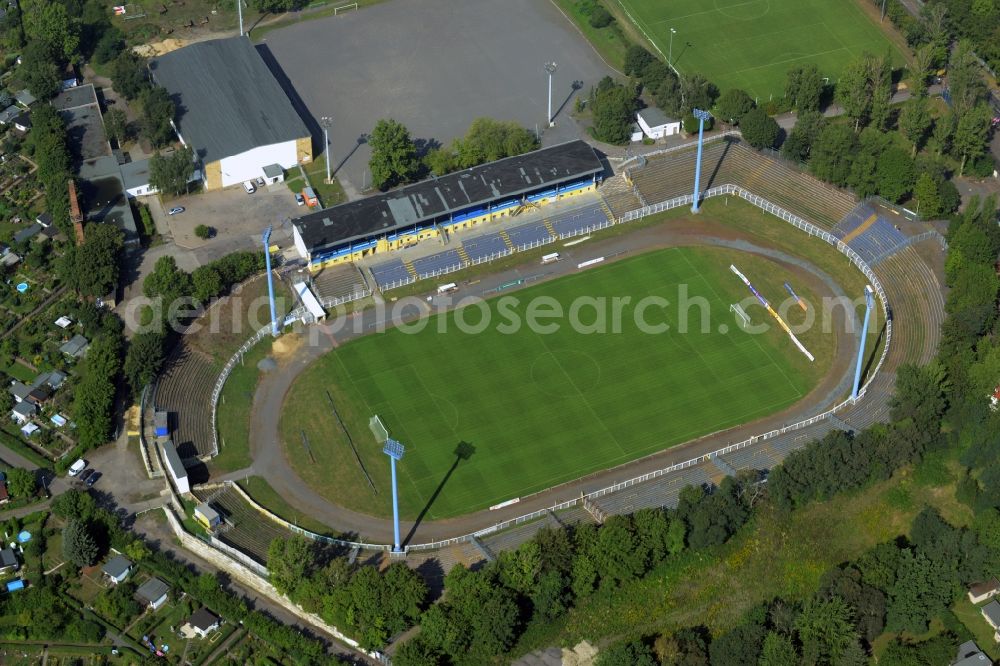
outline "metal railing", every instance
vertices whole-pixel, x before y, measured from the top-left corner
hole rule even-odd
[[[892,337],[892,322],[888,315],[889,310],[888,299],[883,287],[872,269],[854,250],[830,233],[775,204],[737,185],[725,184],[707,189],[702,195],[702,199],[728,195],[735,195],[801,230],[826,242],[843,254],[865,275],[879,299],[886,318],[886,335],[880,359],[856,398],[849,398],[821,413],[786,426],[756,435],[705,454],[619,482],[566,501],[503,521],[466,535],[420,544],[406,545],[405,551],[434,550],[498,532],[574,506],[584,499],[595,499],[707,461],[713,457],[726,454],[820,422],[846,407],[853,406],[864,397],[887,357]],[[317,534],[279,518],[242,493],[257,510],[299,534],[325,543],[371,550],[390,550],[390,545],[348,541]],[[692,203],[692,195],[684,195],[628,212],[616,220],[592,226],[595,230],[639,219]],[[215,425],[215,417],[218,392],[239,356],[263,337],[260,330],[229,362],[213,394],[213,430]],[[591,233],[586,230],[578,230],[559,236],[564,238]],[[535,247],[553,242],[555,237],[527,244]],[[717,435],[721,431],[706,436]]]

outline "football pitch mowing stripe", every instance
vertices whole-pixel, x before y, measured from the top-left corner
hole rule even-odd
[[[461,514],[544,489],[779,410],[802,398],[815,380],[795,372],[781,331],[752,336],[736,326],[729,305],[747,296],[744,285],[727,269],[734,253],[756,268],[757,276],[781,273],[772,262],[740,253],[704,248],[670,248],[595,268],[431,319],[420,332],[389,331],[349,342],[308,368],[285,402],[301,406],[285,412],[282,429],[287,446],[298,447],[299,428],[306,432],[320,463],[358,474],[342,443],[334,463],[319,446],[336,435],[308,412],[327,410],[321,386],[333,389],[353,439],[386,492],[385,462],[366,426],[370,415],[379,413],[392,435],[407,447],[399,469],[402,513],[415,517],[441,487],[426,516],[433,519]],[[620,333],[581,333],[569,325],[572,318],[538,320],[560,326],[556,332],[540,332],[523,325],[515,333],[503,327],[516,317],[523,323],[538,297],[567,311],[579,297],[607,299],[607,330],[614,328],[612,298],[630,296],[632,305],[622,306]],[[693,299],[705,299],[710,325],[702,332],[703,310],[692,307],[688,332],[680,333],[681,288]],[[636,323],[635,304],[648,295],[662,298],[644,312],[644,322],[669,325],[667,332],[646,333]],[[474,326],[488,306],[492,323],[483,332],[467,333],[458,329],[456,316]],[[353,506],[387,505],[384,492],[376,499],[363,487]],[[453,467],[457,445],[471,443],[475,453]],[[336,470],[325,475],[317,468],[309,483],[335,484]],[[597,322],[593,307],[582,305],[577,319],[585,325]]]
[[[670,48],[671,28],[675,29],[672,49],[673,63],[682,74],[701,73],[723,90],[740,87],[762,102],[782,95],[788,69],[813,63],[834,84],[847,64],[866,51],[879,55],[889,53],[895,65],[903,64],[905,58],[876,24],[857,5],[857,0],[615,0],[620,2],[630,16],[667,58]]]

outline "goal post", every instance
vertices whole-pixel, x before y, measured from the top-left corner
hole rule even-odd
[[[358,9],[358,2],[344,4],[334,7],[334,15],[336,16],[345,11],[356,10]]]
[[[739,304],[731,304],[730,309],[731,312],[734,312],[737,319],[741,324],[744,329],[751,323],[749,316],[747,314]]]
[[[378,415],[374,415],[369,422],[370,429],[376,440],[379,445],[383,445],[388,439],[388,433],[386,428]]]

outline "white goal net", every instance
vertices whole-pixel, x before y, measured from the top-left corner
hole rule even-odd
[[[738,321],[739,321],[743,328],[746,328],[750,323],[750,318],[739,304],[731,304],[730,311],[734,313]]]
[[[369,422],[369,426],[378,444],[381,445],[385,443],[388,439],[388,433],[386,428],[378,415],[374,415]]]

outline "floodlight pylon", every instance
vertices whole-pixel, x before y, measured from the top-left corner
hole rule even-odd
[[[279,334],[279,329],[276,314],[275,297],[271,269],[270,246],[269,242],[272,231],[272,227],[268,226],[263,233],[262,240],[264,249],[268,289],[270,309],[272,336],[277,337]]]
[[[705,121],[712,117],[708,111],[697,109],[692,109],[693,116],[699,120],[699,132],[697,150],[696,166],[692,207],[692,213],[699,213],[700,188],[700,181],[703,147],[703,134]]]
[[[386,441],[383,448],[383,452],[389,457],[391,468],[392,495],[393,505],[394,533],[394,547],[393,552],[397,553],[401,552],[397,485],[396,462],[402,459],[406,448],[399,442],[390,437]]]
[[[865,297],[866,309],[859,347],[852,393],[852,399],[856,399],[859,393],[861,380],[862,368],[863,363],[871,312],[873,308],[873,290],[870,285],[866,285],[865,290]]]

